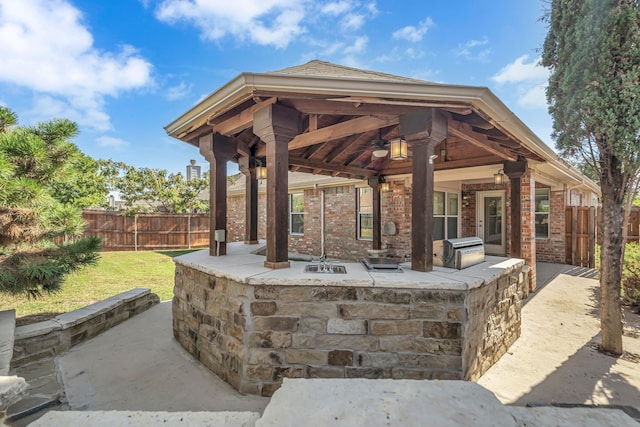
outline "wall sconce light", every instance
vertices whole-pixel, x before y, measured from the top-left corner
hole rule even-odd
[[[389,192],[390,190],[390,183],[386,182],[381,182],[380,185],[380,190],[383,192]]]
[[[501,172],[503,172],[503,169],[501,169],[495,174],[494,175],[494,184],[496,185],[500,185],[504,184],[505,180],[505,175]]]
[[[261,181],[266,179],[267,177],[267,170],[266,166],[262,165],[262,163],[260,163],[256,168],[256,178]]]
[[[402,138],[398,138],[390,141],[390,160],[406,160],[408,157],[408,150],[407,141]]]

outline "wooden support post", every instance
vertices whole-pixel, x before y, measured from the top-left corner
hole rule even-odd
[[[412,167],[412,187],[411,270],[426,272],[433,271],[433,224],[434,169],[433,158],[434,148],[447,137],[447,118],[440,110],[433,108],[429,108],[400,116],[399,132],[413,148]]]
[[[596,222],[596,208],[592,205],[589,209],[589,222],[588,227],[589,238],[589,243],[588,253],[589,259],[588,268],[595,268],[595,252],[596,230],[597,227]]]
[[[246,191],[245,198],[245,244],[258,244],[258,182],[256,174],[256,159],[252,154],[247,157],[243,157],[239,159],[239,170],[244,174]]]
[[[231,160],[237,151],[236,145],[235,141],[218,134],[209,134],[199,138],[199,148],[200,152],[210,163],[210,256],[217,256],[226,255],[227,215],[227,161]],[[218,242],[216,240],[216,230],[223,230],[224,238]]]
[[[295,110],[276,104],[268,106],[254,113],[254,123],[253,132],[266,143],[267,173],[267,250],[265,267],[274,269],[281,268],[287,268],[291,265],[288,260],[288,154],[288,142],[299,133],[299,113]]]
[[[372,249],[377,250],[381,249],[381,207],[380,180],[381,182],[380,176],[376,176],[368,179],[368,185],[372,188],[373,200],[372,212],[373,224]]]
[[[522,194],[521,189],[521,178],[527,171],[527,160],[520,160],[513,162],[505,161],[503,167],[505,174],[509,177],[510,181],[511,220],[510,241],[510,256],[514,258],[522,258],[522,253],[521,231],[522,225],[522,211],[521,198]],[[535,229],[531,231],[535,234]]]

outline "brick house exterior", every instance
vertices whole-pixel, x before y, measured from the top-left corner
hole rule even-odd
[[[289,252],[319,257],[323,253],[322,242],[324,238],[324,253],[331,258],[346,260],[357,260],[366,255],[371,248],[371,239],[357,239],[357,188],[368,187],[365,181],[320,177],[308,174],[290,173],[291,194],[304,194],[304,234],[289,234]],[[536,261],[554,263],[565,263],[565,207],[570,206],[588,206],[595,195],[584,190],[552,188],[549,184],[535,181],[535,172],[532,168],[522,180],[522,200],[524,205],[530,207],[535,201],[535,189],[549,189],[549,237],[530,239],[522,246],[522,257],[528,265],[535,265]],[[382,233],[382,247],[388,249],[387,254],[399,260],[405,259],[411,254],[411,190],[409,177],[398,177],[390,182],[390,191],[381,193],[381,221],[383,225],[391,222],[395,225],[396,233],[392,235]],[[478,195],[484,192],[503,192],[506,198],[505,235],[511,235],[511,219],[510,180],[498,186],[492,182],[439,182],[436,174],[435,190],[459,195],[458,237],[469,237],[478,235]],[[243,181],[239,178],[235,184],[230,184],[228,190],[228,241],[244,241],[245,202]],[[267,239],[266,228],[266,193],[262,182],[258,202],[258,234],[260,239]],[[522,229],[523,234],[534,235],[535,216],[529,208],[523,212]],[[506,240],[504,256],[510,252],[510,240]],[[535,278],[535,268],[532,272],[532,282]]]
[[[210,256],[225,256],[227,242],[267,240],[265,268],[289,268],[288,252],[352,260],[360,258],[370,250],[387,250],[389,255],[404,259],[409,254],[413,271],[428,272],[433,268],[432,242],[446,238],[476,236],[483,238],[487,254],[523,258],[531,268],[534,287],[536,261],[563,262],[565,258],[565,206],[592,206],[600,190],[597,185],[561,158],[510,111],[488,88],[441,84],[313,60],[307,63],[267,73],[243,73],[166,126],[167,134],[195,146],[211,165],[211,230],[227,237],[210,248]],[[235,185],[227,185],[227,162],[236,162],[242,174]],[[265,169],[270,177],[259,186],[257,170]],[[295,212],[288,208],[295,193]]]

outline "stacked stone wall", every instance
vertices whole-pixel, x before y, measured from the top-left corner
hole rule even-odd
[[[12,362],[10,366],[14,369],[31,362],[63,353],[72,347],[105,331],[137,314],[141,313],[159,302],[159,298],[148,289],[142,288],[137,288],[71,312],[62,314],[50,320],[16,328]]]
[[[484,286],[469,291],[466,302],[466,313],[468,317],[465,333],[465,343],[463,363],[465,375],[464,379],[474,381],[478,379],[505,354],[508,349],[521,334],[521,318],[522,302],[528,281],[523,275],[521,269],[515,269],[509,274],[501,276],[496,280]]]
[[[502,278],[472,290],[432,290],[416,288],[378,288],[345,286],[263,285],[247,285],[177,264],[175,295],[173,302],[174,335],[181,345],[219,376],[241,392],[269,396],[279,387],[284,378],[385,378],[408,379],[473,379],[500,357],[520,333],[520,299],[522,284],[519,267],[506,272]]]

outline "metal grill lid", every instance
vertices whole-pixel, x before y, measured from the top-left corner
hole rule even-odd
[[[391,259],[382,257],[364,257],[363,262],[366,267],[371,270],[380,269],[398,269],[400,265]]]

